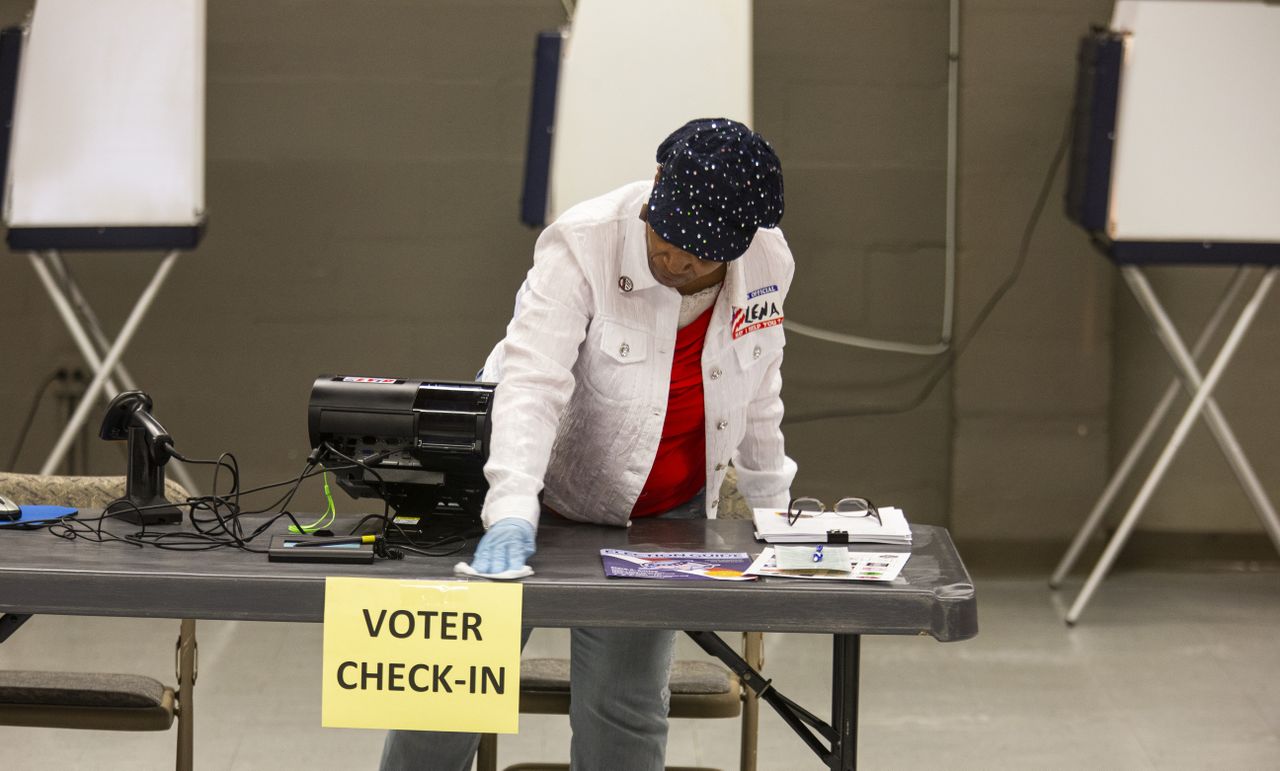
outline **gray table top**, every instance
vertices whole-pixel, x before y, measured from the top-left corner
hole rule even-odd
[[[945,528],[914,525],[912,556],[898,580],[890,584],[769,578],[753,582],[675,581],[605,579],[599,549],[740,551],[758,554],[764,545],[754,540],[751,522],[739,520],[654,520],[639,520],[627,529],[545,520],[539,531],[538,552],[530,562],[537,574],[524,580],[524,623],[545,627],[604,626],[695,630],[930,635],[941,641],[965,640],[977,634],[976,597],[973,584]],[[450,557],[407,556],[404,560],[362,565],[272,563],[263,555],[228,549],[199,552],[180,552],[60,539],[44,531],[0,531],[0,611],[47,614],[307,622],[323,621],[325,576],[345,576],[456,580],[451,566],[470,556],[471,548]]]

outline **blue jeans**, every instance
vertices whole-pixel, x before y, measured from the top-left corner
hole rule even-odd
[[[663,771],[665,760],[669,695],[668,684],[676,632],[668,630],[577,628],[571,629],[570,682],[571,770],[580,771]],[[381,771],[469,771],[479,743],[479,734],[405,731],[389,731],[381,758]],[[705,518],[703,491],[688,502],[659,516],[671,519]],[[525,628],[521,646],[527,642],[531,629]]]

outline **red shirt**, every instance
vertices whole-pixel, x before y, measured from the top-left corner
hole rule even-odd
[[[715,305],[677,332],[666,415],[660,441],[650,473],[631,514],[632,518],[651,516],[663,513],[690,500],[706,483],[705,454],[705,413],[701,358],[706,334]]]

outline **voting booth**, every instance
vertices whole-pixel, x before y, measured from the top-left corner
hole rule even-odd
[[[0,137],[0,173],[4,178],[3,212],[10,249],[27,252],[35,272],[95,376],[40,472],[48,475],[59,465],[100,396],[138,388],[120,360],[181,252],[197,247],[206,223],[204,189],[205,1],[201,0],[38,0],[26,25],[4,30],[0,38],[0,103],[6,135]],[[165,254],[114,339],[109,339],[63,255],[68,250],[106,252],[100,258],[126,262],[119,252],[155,251]],[[188,490],[196,489],[184,468],[174,470]]]
[[[1074,625],[1123,546],[1197,419],[1202,416],[1273,542],[1280,550],[1280,519],[1244,451],[1212,395],[1271,288],[1280,262],[1280,95],[1280,5],[1259,0],[1218,2],[1192,0],[1119,0],[1110,27],[1086,37],[1080,44],[1071,167],[1066,202],[1068,217],[1089,232],[1097,248],[1114,261],[1173,362],[1177,374],[1113,476],[1050,580],[1055,589],[1070,571],[1172,407],[1181,385],[1190,400],[1065,619]],[[1143,272],[1148,265],[1220,265],[1237,271],[1195,344],[1187,347]],[[1204,371],[1197,362],[1234,311],[1228,334]],[[1248,288],[1242,305],[1237,298]]]
[[[752,4],[747,0],[649,0],[643,3],[577,0],[570,28],[541,34],[537,41],[521,217],[525,224],[539,228],[575,204],[631,182],[652,177],[656,169],[655,149],[672,130],[695,118],[724,117],[752,125]],[[653,40],[682,51],[679,57],[654,55]]]

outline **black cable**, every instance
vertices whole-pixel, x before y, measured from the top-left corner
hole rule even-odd
[[[125,543],[140,548],[144,545],[135,541],[128,536],[121,536],[117,534],[102,530],[102,523],[105,519],[126,513],[127,509],[115,512],[105,511],[102,515],[92,518],[66,518],[55,522],[49,525],[48,529],[51,534],[70,540],[80,538],[100,543],[116,542]],[[140,510],[130,502],[126,501],[134,511]],[[91,523],[97,523],[97,528],[93,527]],[[108,505],[115,505],[115,501]]]
[[[412,548],[397,542],[396,546],[424,556],[446,556],[460,552],[466,545],[468,537],[454,532],[429,541],[416,540],[391,519],[389,522],[385,514],[371,514],[363,517],[350,529],[348,535],[356,535],[364,524],[371,520],[381,520],[384,524],[384,531],[389,528],[394,528],[405,541],[417,548]],[[426,552],[419,549],[437,548],[456,541],[458,546],[443,552]]]
[[[286,517],[300,532],[305,532],[292,513],[285,511],[261,524],[248,536],[243,536],[239,521],[240,517],[266,513],[278,508],[284,509],[291,500],[303,480],[325,473],[325,469],[313,470],[317,463],[310,458],[299,476],[293,479],[240,491],[238,465],[233,455],[225,452],[217,461],[188,459],[174,453],[175,457],[185,462],[209,464],[219,464],[221,468],[231,468],[233,475],[234,511],[230,518],[233,528],[228,528],[216,511],[219,504],[226,496],[210,496],[205,498],[188,500],[202,505],[193,506],[192,523],[199,531],[202,526],[213,525],[216,519],[229,534],[249,540],[258,536],[279,518]],[[239,497],[262,491],[292,485],[289,492],[266,506],[259,509],[245,511],[239,508]],[[213,518],[202,519],[195,516],[194,509],[207,510],[214,514]],[[217,492],[217,472],[215,472],[213,492]],[[344,470],[355,466],[342,466],[332,470]]]
[[[389,504],[386,495],[387,489],[385,480],[377,470],[367,462],[347,455],[338,450],[329,443],[325,441],[321,446],[323,449],[324,453],[332,454],[340,459],[353,464],[372,473],[377,479],[380,490],[380,497],[382,498],[384,506],[383,517],[388,516],[390,511]]]
[[[381,519],[384,526],[383,531],[384,539],[388,530],[393,529],[412,547],[396,544],[399,548],[426,556],[445,556],[459,552],[465,547],[467,539],[463,536],[451,534],[429,542],[417,541],[390,517],[390,507],[386,492],[386,482],[378,471],[366,461],[344,454],[326,441],[321,445],[322,453],[332,454],[342,460],[356,465],[367,470],[376,477],[380,488],[379,492],[384,504],[384,509],[381,515],[376,514],[366,515],[351,529],[350,534],[354,535],[363,524],[372,519]],[[429,553],[420,549],[437,547],[458,540],[460,545],[450,550],[442,553]],[[378,455],[371,456],[370,460],[376,460],[390,453],[385,452]]]
[[[922,405],[967,348],[992,312],[1005,295],[1016,283],[1028,257],[1031,240],[1070,144],[1073,112],[1069,110],[1066,125],[1023,233],[1017,257],[1010,272],[988,299],[976,316],[963,338],[958,339],[933,368],[924,385],[916,395],[900,404],[857,408],[840,408],[784,416],[782,424],[789,425],[831,418],[897,414],[911,411]]]
[[[372,473],[378,481],[380,497],[383,502],[383,511],[381,515],[368,515],[362,518],[352,529],[350,533],[355,534],[358,528],[370,519],[377,518],[382,520],[384,525],[383,529],[384,537],[388,529],[393,528],[410,543],[416,543],[390,516],[390,505],[386,494],[387,490],[385,480],[378,471],[366,462],[344,454],[327,441],[321,445],[322,454],[331,454],[343,460],[353,464]]]
[[[215,465],[226,468],[234,474],[238,474],[238,466],[235,465],[234,455],[230,453],[223,453],[217,460],[205,459],[194,459],[186,457],[169,445],[168,452],[173,458],[184,463],[194,465]],[[214,489],[216,489],[217,476],[215,470]],[[230,457],[230,461],[223,460]]]
[[[309,457],[301,472],[290,480],[242,490],[238,462],[232,453],[224,453],[216,459],[192,459],[170,448],[171,457],[183,463],[214,466],[213,494],[187,498],[181,506],[188,507],[188,518],[194,530],[171,532],[148,530],[145,521],[138,532],[121,534],[102,529],[106,520],[130,514],[143,515],[148,511],[173,506],[168,502],[139,506],[125,497],[111,501],[102,515],[89,518],[69,518],[49,523],[48,528],[53,535],[70,540],[80,538],[99,543],[124,543],[138,548],[147,547],[175,551],[207,551],[220,548],[234,548],[254,553],[268,553],[250,544],[281,519],[287,519],[299,533],[306,530],[287,507],[305,479],[330,471],[366,468],[376,479],[384,506],[383,513],[364,516],[352,530],[352,534],[371,519],[382,520],[384,538],[376,552],[380,558],[402,559],[405,551],[425,556],[448,556],[464,549],[468,540],[462,535],[452,534],[427,542],[416,540],[391,519],[386,480],[368,462],[349,457],[327,443]],[[280,497],[262,509],[244,510],[241,505],[242,496],[280,487],[290,488]],[[267,513],[279,508],[279,512],[259,523],[247,534],[241,521],[242,517]],[[395,529],[410,545],[392,547],[385,543],[385,532]],[[326,452],[350,464],[327,469],[317,467]],[[224,470],[230,474],[230,490],[219,494],[220,475]],[[453,548],[434,552],[424,550],[448,545],[456,544]],[[389,453],[370,456],[374,462]]]
[[[285,510],[263,522],[252,534],[244,535],[238,518],[244,514],[261,512],[242,512],[239,501],[244,492],[240,488],[239,470],[234,455],[226,452],[216,460],[187,459],[174,451],[173,456],[185,462],[215,465],[213,495],[188,498],[183,505],[189,506],[189,518],[196,531],[162,532],[148,531],[145,522],[137,533],[123,535],[103,530],[103,524],[107,519],[135,513],[140,516],[147,511],[172,506],[168,503],[139,506],[124,497],[109,503],[104,514],[92,518],[66,519],[50,524],[49,531],[56,536],[72,540],[80,538],[100,543],[117,542],[139,547],[148,546],[164,550],[183,551],[202,551],[220,548],[235,548],[255,553],[267,553],[264,549],[254,548],[248,544],[281,518],[287,518],[297,527],[302,527],[290,511]],[[289,485],[294,485],[282,501],[291,498],[303,479],[308,476],[313,464],[309,463],[298,477],[275,485],[267,485],[260,489]],[[218,496],[218,475],[225,468],[231,473],[231,491]],[[197,511],[207,511],[213,515],[212,519],[201,519],[195,515]],[[209,531],[201,526],[214,526]]]
[[[52,373],[38,386],[10,456],[6,468],[12,471],[16,469],[16,464],[39,407],[48,391],[49,387],[56,381],[67,377],[66,369],[58,369]]]
[[[441,552],[430,552],[417,548],[402,544],[397,544],[394,548],[423,556],[432,557],[436,557],[449,556],[461,552],[465,547],[467,539],[460,536],[450,536],[450,537],[442,539],[436,543],[441,543],[456,539],[460,541],[459,545],[452,549]]]
[[[287,494],[262,509],[245,511],[240,508],[240,499],[246,492],[240,490],[238,464],[231,453],[225,453],[219,459],[219,468],[215,470],[214,496],[201,499],[189,499],[202,505],[192,507],[191,520],[194,527],[204,535],[215,536],[217,531],[202,531],[199,526],[213,524],[210,520],[199,520],[195,515],[196,508],[205,508],[212,513],[222,531],[232,538],[240,548],[248,548],[244,545],[267,531],[278,519],[287,518],[299,532],[305,532],[300,522],[286,508],[304,479],[310,476],[315,463],[309,459],[302,471],[295,479],[280,484],[264,486],[258,489],[268,489],[279,486],[293,485]],[[233,492],[234,500],[228,501],[226,496],[217,496],[217,474],[223,466],[222,458],[229,458],[233,471]],[[278,507],[281,512],[263,522],[248,536],[244,535],[240,520],[242,516],[266,513]],[[225,519],[219,511],[220,506],[227,506],[231,511]]]

